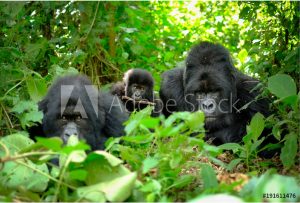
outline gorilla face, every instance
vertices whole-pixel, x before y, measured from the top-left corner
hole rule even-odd
[[[153,101],[153,87],[154,83],[153,79],[151,75],[148,71],[141,69],[131,69],[125,73],[123,80],[125,84],[125,94],[126,96],[138,101],[141,100]]]
[[[44,115],[42,124],[44,133],[48,137],[58,136],[66,143],[68,139],[71,135],[76,135],[80,139],[84,139],[90,144],[93,149],[97,147],[98,138],[100,138],[100,132],[104,125],[104,118],[105,114],[100,107],[100,102],[98,99],[98,91],[94,88],[89,80],[85,77],[65,77],[60,79],[50,88],[46,97],[39,104],[39,108],[43,111]]]
[[[190,103],[193,111],[200,109],[205,113],[206,119],[206,129],[216,128],[221,122],[223,125],[229,125],[231,121],[232,104],[236,99],[236,87],[234,77],[232,73],[234,70],[232,67],[228,53],[222,46],[215,49],[208,49],[207,45],[204,43],[192,49],[187,58],[186,63],[186,67],[184,73],[184,89],[185,99]]]
[[[149,91],[149,88],[143,85],[134,83],[135,84],[132,84],[128,87],[127,96],[131,97],[133,99],[138,101],[146,98],[146,92]]]

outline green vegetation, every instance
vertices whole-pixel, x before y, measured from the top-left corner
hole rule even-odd
[[[0,2],[0,9],[0,137],[0,201],[195,201],[216,194],[223,194],[222,198],[238,198],[244,201],[270,201],[291,202],[300,201],[300,166],[300,134],[299,129],[300,119],[299,104],[300,99],[299,84],[300,68],[299,23],[300,15],[298,2],[196,2],[163,2],[151,1],[149,2]],[[185,59],[188,50],[196,43],[205,40],[220,43],[230,50],[235,66],[242,71],[261,80],[264,87],[264,94],[272,99],[272,115],[266,118],[257,113],[247,127],[247,131],[242,144],[228,143],[217,147],[204,142],[204,115],[200,112],[178,112],[167,118],[150,118],[151,108],[132,114],[126,125],[126,135],[120,138],[109,139],[106,144],[106,151],[86,152],[89,146],[73,137],[67,145],[62,145],[62,141],[57,138],[45,139],[40,137],[36,143],[29,138],[27,128],[41,121],[43,114],[37,110],[37,103],[47,93],[47,88],[57,77],[65,74],[81,72],[89,76],[99,88],[106,89],[114,82],[120,79],[127,69],[139,67],[151,71],[155,79],[155,91],[159,90],[160,75]],[[263,159],[257,156],[258,146],[263,140],[259,137],[264,127],[272,127],[272,135],[283,145],[280,154],[270,159]],[[55,156],[59,159],[60,167],[54,166],[49,160]],[[265,147],[271,149],[275,145],[268,145]]]

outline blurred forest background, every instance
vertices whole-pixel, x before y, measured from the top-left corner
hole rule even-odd
[[[285,171],[298,164],[299,152],[299,84],[300,67],[299,24],[300,15],[298,2],[289,1],[277,2],[184,1],[108,2],[23,2],[0,2],[0,135],[3,136],[24,130],[35,122],[41,121],[42,115],[37,109],[36,103],[46,94],[47,88],[55,78],[64,74],[81,72],[90,76],[93,82],[101,88],[106,89],[114,82],[121,79],[124,72],[131,68],[143,68],[149,70],[155,78],[155,90],[159,91],[160,77],[163,72],[170,69],[183,62],[188,52],[193,45],[201,41],[217,42],[228,48],[231,53],[235,66],[242,71],[259,79],[269,87],[263,94],[272,94],[274,99],[273,108],[275,113],[268,119],[273,127],[273,135],[279,140],[282,132],[289,135],[280,141],[285,143],[285,147],[280,158]],[[166,189],[165,193],[160,190],[161,196],[154,192],[147,200],[151,201],[159,200],[159,197],[176,196],[176,190],[170,191]],[[161,200],[186,200],[192,196],[187,196]],[[147,179],[155,189],[158,183],[163,184],[153,179]],[[173,189],[172,183],[168,183],[167,188]],[[234,186],[230,189],[224,187],[222,191],[230,191]],[[299,172],[289,172],[295,176]],[[259,197],[251,200],[261,201]],[[180,180],[178,184],[186,185]],[[66,202],[70,199],[59,199]],[[165,175],[170,173],[165,169]],[[279,76],[274,78],[269,78],[275,75]]]

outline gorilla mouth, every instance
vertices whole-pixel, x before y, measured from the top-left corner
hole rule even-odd
[[[212,122],[216,120],[218,118],[215,116],[206,116],[205,118],[205,122]]]

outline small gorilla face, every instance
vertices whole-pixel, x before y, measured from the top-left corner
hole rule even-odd
[[[133,85],[129,88],[130,90],[129,97],[130,97],[135,100],[139,100],[146,99],[145,95],[146,91],[146,87],[143,85],[135,84],[131,84]]]
[[[151,74],[147,71],[142,69],[131,69],[125,73],[123,80],[123,81],[125,85],[125,96],[127,96],[135,100],[142,100],[153,101],[153,89],[154,81]]]

